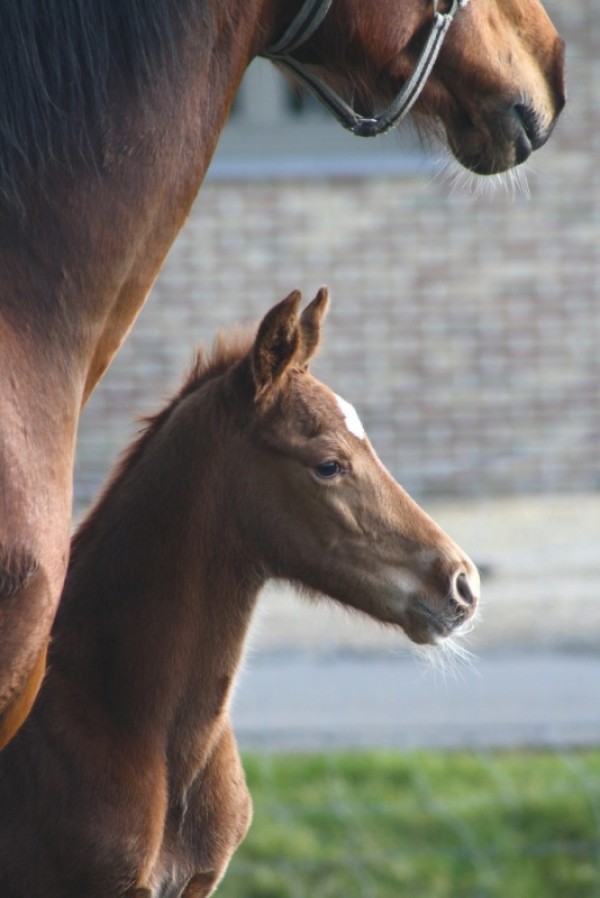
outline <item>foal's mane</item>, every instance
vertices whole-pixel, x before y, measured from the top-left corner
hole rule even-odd
[[[141,94],[162,66],[175,60],[175,34],[193,5],[193,0],[3,0],[0,4],[0,192],[9,203],[18,202],[23,183],[41,177],[50,159],[69,165],[78,156],[89,157],[88,123],[102,124],[108,114],[107,101],[109,83],[129,84]],[[199,13],[208,0],[194,0]]]
[[[106,497],[118,483],[124,480],[141,459],[149,444],[167,423],[178,406],[188,397],[210,382],[226,372],[248,355],[253,343],[256,327],[234,329],[217,335],[209,355],[203,346],[199,347],[188,371],[180,387],[172,397],[157,413],[139,418],[141,427],[137,437],[125,450],[90,512],[72,540],[71,555],[85,539]]]
[[[186,398],[209,382],[227,371],[248,354],[253,343],[256,328],[237,328],[227,332],[220,332],[215,339],[210,354],[206,352],[204,345],[199,347],[181,386],[165,407],[158,412],[141,418],[142,430],[138,437],[124,454],[121,466],[127,466],[135,461],[144,446],[169,418],[176,407]]]

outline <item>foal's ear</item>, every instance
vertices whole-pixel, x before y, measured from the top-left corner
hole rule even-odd
[[[321,287],[315,297],[303,312],[300,319],[301,341],[301,351],[298,361],[302,364],[306,364],[315,353],[320,343],[321,325],[328,309],[329,303],[329,293],[327,287]]]
[[[260,398],[280,379],[282,375],[295,359],[301,342],[298,309],[301,298],[300,291],[293,291],[288,297],[273,307],[264,318],[259,326],[252,353],[252,370],[256,389],[255,397]]]

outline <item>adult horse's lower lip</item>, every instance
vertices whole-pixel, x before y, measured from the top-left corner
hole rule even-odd
[[[466,168],[480,175],[489,175],[501,173],[527,160],[533,151],[542,146],[549,139],[553,125],[545,126],[532,107],[524,103],[513,103],[500,109],[482,110],[475,120],[463,115],[445,123],[446,131],[450,147],[457,160]]]
[[[548,122],[528,103],[521,100],[499,107],[482,107],[471,115],[463,111],[445,122],[446,133],[451,150],[458,161],[465,167],[479,175],[495,175],[521,164],[536,150],[545,144],[552,132],[555,120]]]

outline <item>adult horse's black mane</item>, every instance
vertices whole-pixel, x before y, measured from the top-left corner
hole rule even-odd
[[[108,94],[111,85],[125,83],[140,93],[165,65],[176,61],[176,31],[184,22],[192,0],[7,0],[0,5],[0,195],[13,204],[27,183],[42,176],[49,163],[55,161],[68,165],[78,157],[90,158],[89,128],[92,122],[101,127],[107,115]]]

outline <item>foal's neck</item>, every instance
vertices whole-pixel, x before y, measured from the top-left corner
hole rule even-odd
[[[122,470],[76,538],[62,603],[55,630],[51,667],[70,680],[90,708],[98,707],[103,722],[144,739],[162,739],[168,752],[193,753],[197,744],[209,745],[211,734],[226,721],[227,698],[242,654],[243,644],[261,582],[256,578],[254,562],[236,535],[227,513],[227,470],[222,470],[221,448],[232,435],[220,431],[219,414],[200,415],[194,397],[183,402]],[[184,407],[194,402],[193,416]]]

